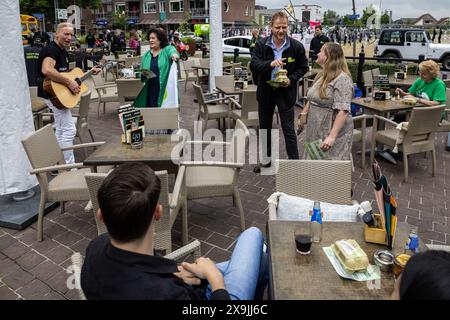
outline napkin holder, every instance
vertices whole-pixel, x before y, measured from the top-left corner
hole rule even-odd
[[[375,226],[381,226],[379,227],[369,227],[368,225],[364,224],[364,238],[366,242],[371,243],[386,245],[387,245],[387,242],[386,231],[383,224],[382,226],[381,215],[382,214],[376,213],[378,214],[373,214],[373,218],[376,222]],[[394,237],[393,242],[395,238],[395,234],[394,233]]]

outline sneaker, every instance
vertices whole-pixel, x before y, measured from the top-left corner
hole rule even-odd
[[[266,164],[259,164],[254,167],[253,170],[254,173],[259,173],[261,172],[261,168],[267,168],[271,167],[271,162],[270,162]]]
[[[51,176],[57,176],[59,172],[56,170],[52,171],[51,171],[50,175],[51,173]]]

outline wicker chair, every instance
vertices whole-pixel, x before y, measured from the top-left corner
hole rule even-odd
[[[61,211],[64,212],[64,202],[69,201],[89,201],[89,194],[84,177],[85,173],[90,172],[90,169],[84,169],[83,163],[65,164],[62,151],[87,147],[99,146],[105,142],[87,143],[61,149],[58,144],[52,126],[49,124],[33,133],[21,141],[32,167],[31,174],[36,174],[40,187],[41,195],[39,208],[37,237],[38,241],[43,241],[43,235],[44,210],[46,202],[61,202]],[[58,175],[49,181],[47,174],[58,169]],[[74,172],[69,169],[81,169]]]
[[[193,68],[195,61],[190,59],[186,61],[183,61],[183,65],[185,77],[184,80],[185,80],[184,91],[185,93],[187,89],[187,85],[188,81],[199,81],[198,70]]]
[[[372,95],[373,85],[373,77],[371,69],[363,72],[363,77],[364,87],[366,92],[366,96],[370,96]]]
[[[242,94],[242,103],[240,103],[234,99],[230,97],[230,109],[228,115],[228,126],[230,126],[231,119],[235,120],[240,119],[246,126],[259,127],[258,104],[256,96],[256,91],[244,91]]]
[[[434,134],[437,130],[441,114],[444,110],[445,106],[436,106],[434,107],[427,107],[413,108],[410,119],[408,123],[408,129],[404,136],[403,143],[398,145],[398,150],[403,152],[404,176],[405,182],[408,182],[408,155],[430,151],[432,154],[432,176],[435,176],[436,166],[436,153],[434,143]],[[376,144],[378,142],[393,147],[395,147],[400,130],[394,128],[380,131],[375,131],[372,135],[372,143],[370,161],[371,165],[373,163]],[[386,118],[374,114],[374,121],[373,128],[377,128],[378,121],[384,121],[397,127],[398,123]]]
[[[89,128],[88,119],[90,102],[91,92],[89,91],[81,96],[79,107],[78,114],[73,114],[73,116],[76,120],[76,135],[82,144],[83,142],[83,135],[84,137],[88,132],[93,143],[95,141],[91,129]],[[86,155],[86,149],[85,151],[85,157]]]
[[[142,83],[140,79],[116,79],[118,98],[119,103],[123,104],[125,103],[134,101],[143,87],[143,81]]]
[[[175,260],[179,260],[190,255],[195,259],[201,257],[201,245],[198,240],[194,240],[194,241],[164,256],[167,259]],[[81,287],[81,271],[84,259],[83,257],[79,252],[75,252],[71,257],[72,266],[75,278],[75,286],[78,292],[80,300],[87,300],[85,295]]]
[[[229,105],[229,98],[218,98],[210,100],[206,100],[204,95],[200,86],[194,83],[193,84],[194,90],[198,103],[199,107],[199,111],[197,120],[203,119],[203,130],[206,130],[208,120],[217,120],[220,129],[220,120],[228,117]]]
[[[365,140],[366,134],[366,128],[368,115],[361,115],[359,116],[352,117],[354,122],[359,121],[361,121],[361,128],[359,129],[354,129],[353,132],[353,143],[356,143],[361,142],[362,146],[361,149],[361,153],[362,159],[361,168],[364,169],[366,168],[365,159],[366,158],[365,154],[366,144]]]
[[[155,240],[154,247],[158,250],[165,250],[166,254],[172,252],[172,238],[171,234],[172,228],[179,211],[182,210],[182,243],[187,245],[188,237],[187,206],[186,201],[185,176],[185,167],[181,166],[178,173],[174,188],[173,193],[169,195],[168,179],[168,175],[167,171],[161,171],[155,172],[161,181],[161,191],[159,199],[159,204],[163,205],[163,212],[162,217],[155,225]],[[99,206],[97,198],[97,192],[107,175],[104,173],[88,173],[85,177],[88,188],[97,227],[98,235],[108,232],[104,223],[97,218],[97,213]]]
[[[446,91],[446,99],[447,97],[446,104],[445,115],[445,119],[440,122],[437,129],[437,132],[450,132],[450,120],[448,115],[450,114],[450,88],[447,88]],[[450,145],[450,141],[448,141],[449,146]]]
[[[116,83],[109,83],[105,82],[101,75],[99,74],[94,76],[93,74],[92,79],[94,83],[94,89],[96,90],[98,97],[97,113],[99,119],[100,111],[100,106],[103,102],[103,113],[105,113],[106,103],[111,102],[119,102],[119,97],[117,91],[117,87]]]
[[[244,166],[246,146],[249,136],[249,131],[242,121],[237,120],[235,129],[231,138],[231,142],[192,141],[186,141],[185,148],[191,148],[195,145],[211,145],[221,147],[226,147],[226,161],[196,161],[192,161],[182,158],[181,164],[186,166],[186,179],[187,197],[189,200],[214,197],[219,197],[232,196],[234,205],[237,205],[240,213],[242,231],[245,230],[245,217],[238,189],[238,180],[240,169]],[[191,153],[185,152],[184,156]]]
[[[275,180],[275,188],[276,192],[282,192],[291,195],[311,199],[318,201],[337,204],[348,205],[352,205],[351,194],[351,189],[352,185],[351,178],[352,174],[351,161],[319,160],[277,160],[278,169]],[[269,220],[277,220],[277,206],[269,203]]]

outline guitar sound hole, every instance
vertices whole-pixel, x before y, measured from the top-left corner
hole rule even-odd
[[[82,81],[78,78],[77,78],[74,80],[78,83],[79,87],[82,83]]]

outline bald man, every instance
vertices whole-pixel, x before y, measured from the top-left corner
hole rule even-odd
[[[60,23],[57,28],[54,40],[40,52],[38,63],[39,76],[38,81],[38,95],[45,99],[47,106],[54,112],[54,127],[57,140],[61,148],[69,147],[73,145],[73,140],[76,134],[76,127],[70,109],[62,107],[58,108],[53,105],[48,94],[43,89],[43,81],[46,77],[55,82],[63,84],[69,88],[74,93],[80,93],[80,88],[78,83],[63,76],[61,73],[69,71],[69,63],[66,49],[69,48],[74,31],[72,23]],[[75,163],[73,150],[64,151],[64,158],[66,163]],[[101,71],[94,67],[95,72]]]

